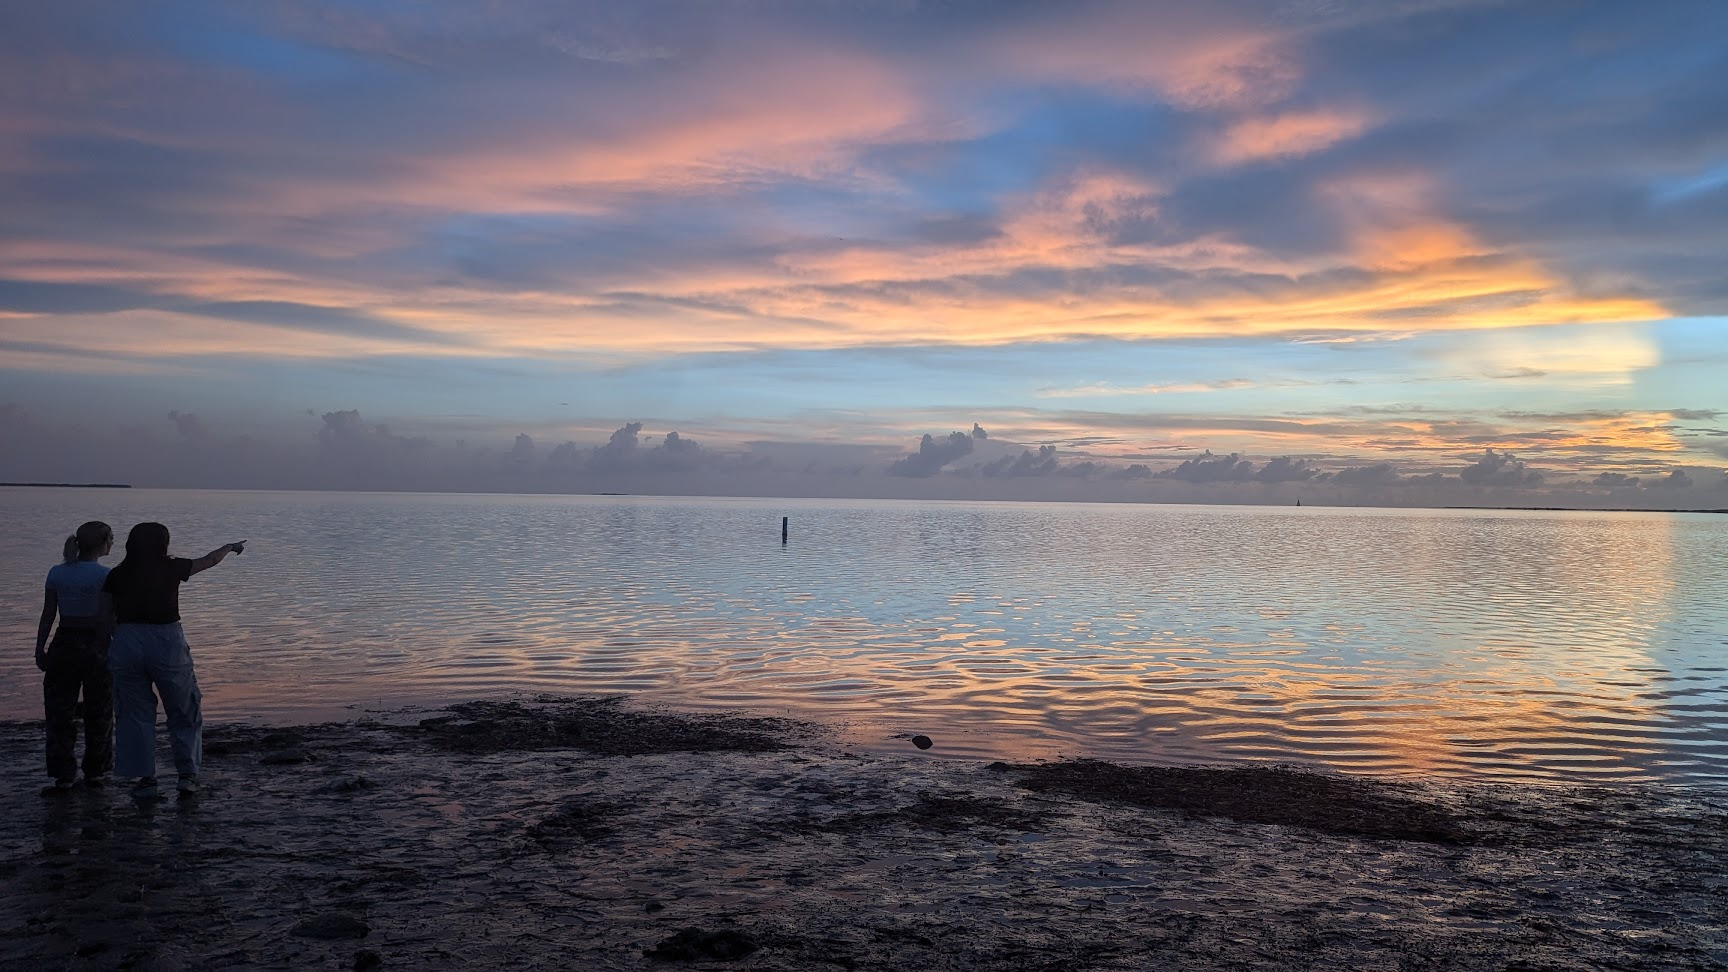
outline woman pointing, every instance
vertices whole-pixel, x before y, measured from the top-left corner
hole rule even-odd
[[[160,523],[148,522],[135,525],[126,539],[124,560],[110,571],[102,587],[112,599],[115,624],[109,659],[115,685],[115,775],[137,779],[132,795],[146,798],[156,794],[155,729],[158,693],[165,711],[181,795],[196,794],[202,754],[201,697],[189,649],[182,630],[178,601],[179,586],[195,574],[221,563],[229,553],[242,553],[244,543],[229,543],[193,560],[169,555],[170,530]]]

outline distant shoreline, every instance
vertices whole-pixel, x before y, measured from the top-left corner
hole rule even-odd
[[[0,482],[0,487],[62,488],[101,488],[124,489],[132,488],[130,484],[118,483],[61,483],[39,482]]]
[[[1636,508],[1556,507],[1516,507],[1494,506],[1448,506],[1440,508],[1455,510],[1487,510],[1585,512],[1647,512],[1728,514],[1728,509],[1682,509]]]
[[[1144,499],[1068,500],[1041,498],[876,496],[787,496],[734,493],[691,493],[645,494],[609,491],[582,492],[486,490],[474,491],[358,489],[286,489],[243,487],[153,487],[157,489],[190,491],[383,494],[402,493],[419,495],[569,497],[595,496],[658,499],[734,499],[811,501],[886,501],[956,503],[1064,503],[1109,505],[1176,506],[1381,510],[1458,510],[1540,512],[1630,512],[1728,514],[1728,508],[1682,509],[1652,507],[1510,506],[1449,505],[1442,506],[1311,501],[1294,508],[1288,501],[1233,502],[1221,498],[1210,503]],[[0,482],[0,487],[108,489],[132,489],[132,484],[122,483]]]

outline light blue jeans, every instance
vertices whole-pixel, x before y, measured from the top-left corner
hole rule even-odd
[[[109,650],[109,665],[113,675],[115,738],[114,773],[121,778],[155,777],[155,733],[158,692],[165,712],[177,772],[183,776],[196,776],[202,759],[202,734],[201,697],[189,649],[180,624],[121,624],[117,625]]]

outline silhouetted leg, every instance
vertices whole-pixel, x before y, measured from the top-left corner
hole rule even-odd
[[[85,660],[83,675],[83,692],[86,736],[83,768],[86,779],[103,776],[112,771],[114,759],[114,716],[113,681],[108,664],[107,653],[103,645],[93,644]]]
[[[47,669],[43,677],[44,710],[46,726],[46,768],[49,776],[58,781],[69,781],[75,778],[77,770],[76,753],[77,725],[75,714],[80,686],[79,671],[64,639],[57,632],[48,652]]]
[[[162,698],[177,771],[183,777],[196,776],[199,771],[202,755],[201,726],[201,696],[188,646],[179,624],[158,626],[162,629],[157,643],[153,645],[151,673]]]
[[[128,778],[155,777],[155,746],[154,735],[157,710],[157,698],[151,686],[145,655],[150,625],[119,625],[109,649],[110,670],[112,674],[114,709],[114,768],[117,775]]]

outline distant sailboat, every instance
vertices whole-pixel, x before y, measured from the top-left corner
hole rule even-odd
[[[1298,507],[1302,506],[1300,498],[1298,497],[1296,501],[1296,506]]]

